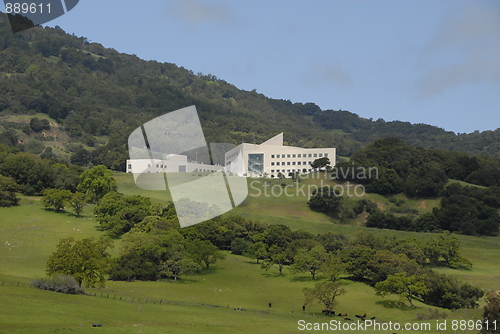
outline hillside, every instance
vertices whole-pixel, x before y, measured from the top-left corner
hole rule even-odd
[[[336,147],[339,156],[349,156],[377,137],[398,136],[415,146],[447,149],[494,156],[499,156],[498,131],[457,135],[429,125],[415,125],[399,122],[368,121],[348,112],[323,111],[313,103],[293,103],[288,100],[271,99],[254,91],[245,91],[211,74],[195,73],[174,64],[142,60],[134,55],[127,55],[65,32],[59,27],[35,28],[12,35],[5,14],[0,14],[0,142],[26,152],[64,157],[79,165],[102,164],[116,170],[123,170],[127,155],[126,140],[131,131],[144,122],[163,114],[193,104],[197,106],[207,142],[259,143],[283,131],[286,145],[305,147]],[[46,128],[33,126],[33,118],[49,121]]]

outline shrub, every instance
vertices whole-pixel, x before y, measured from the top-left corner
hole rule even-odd
[[[52,291],[69,294],[86,294],[84,290],[80,287],[75,278],[71,276],[55,275],[56,276],[34,279],[32,282],[33,287],[44,290]]]

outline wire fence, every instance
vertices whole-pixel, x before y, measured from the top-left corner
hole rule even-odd
[[[269,314],[294,317],[298,315],[302,317],[315,318],[324,317],[324,314],[319,313],[290,310],[289,312],[279,311],[275,311],[270,308],[266,310],[261,310],[243,307],[233,307],[229,305],[216,305],[208,303],[204,303],[183,301],[176,301],[165,299],[156,299],[122,295],[113,293],[94,291],[87,292],[85,296],[105,298],[117,300],[130,303],[145,304],[164,304],[191,307],[205,307],[227,309],[232,309],[236,311],[257,313],[262,314]],[[21,281],[10,281],[2,280],[0,286],[21,287],[33,287],[32,283],[29,283]]]

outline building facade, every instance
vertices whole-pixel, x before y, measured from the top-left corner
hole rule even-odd
[[[228,172],[242,176],[255,177],[277,177],[282,174],[285,177],[289,177],[289,173],[308,173],[315,170],[310,166],[314,160],[325,157],[329,159],[331,167],[336,164],[336,148],[304,148],[288,146],[283,146],[283,133],[281,133],[261,144],[253,144],[243,143],[233,148],[225,153],[225,166],[205,164],[188,160],[188,157],[184,155],[172,154],[167,155],[164,159],[128,159],[126,172],[138,174],[147,173],[180,173],[203,172],[215,172],[224,170]]]
[[[225,163],[227,167],[233,164],[243,162],[246,176],[253,177],[271,176],[276,178],[280,173],[287,178],[290,173],[307,173],[313,171],[311,164],[314,160],[325,157],[329,159],[331,167],[336,164],[336,148],[304,148],[288,146],[283,146],[283,132],[261,144],[252,144],[244,143],[232,149],[225,154]]]
[[[167,173],[200,172],[216,172],[224,169],[224,166],[218,165],[212,165],[189,161],[186,155],[169,154],[163,159],[127,159],[126,173],[135,173],[139,174],[146,173]]]

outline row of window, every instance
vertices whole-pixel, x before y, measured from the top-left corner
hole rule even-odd
[[[296,172],[301,172],[304,170],[298,169],[293,169],[289,170],[291,169],[284,170],[286,169],[281,170],[277,169],[279,170],[271,170],[271,173],[277,173],[281,172],[283,173],[287,172],[285,173]],[[308,172],[311,172],[312,170],[313,169],[308,169]]]
[[[271,158],[280,158],[303,158],[310,157],[308,158],[315,157],[328,157],[328,153],[310,153],[308,154],[283,154],[271,155]]]
[[[308,164],[306,161],[300,162],[302,161],[296,161],[298,162],[292,161],[293,162],[288,161],[288,162],[284,163],[286,162],[271,162],[271,166],[274,166],[276,164],[278,167],[280,164],[284,166],[285,165],[309,165],[313,162],[309,161]]]

